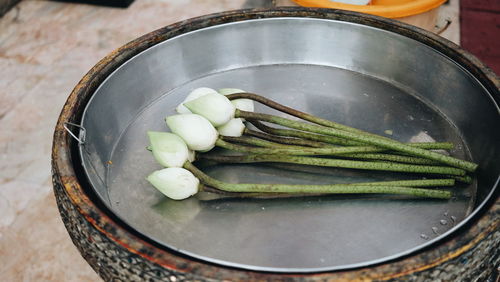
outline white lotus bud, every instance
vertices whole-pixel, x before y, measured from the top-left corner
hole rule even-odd
[[[149,175],[146,179],[157,189],[166,196],[172,199],[177,200],[182,200],[187,198],[197,193],[199,186],[199,179],[194,176],[191,172],[183,168],[172,167],[156,171]]]
[[[223,136],[239,137],[243,135],[243,132],[245,128],[245,126],[241,118],[234,118],[230,120],[230,121],[223,125],[217,128],[218,133]]]
[[[162,165],[166,167],[182,167],[184,163],[188,160],[188,148],[185,142],[178,136],[172,133],[164,132],[158,132],[150,131],[147,133],[150,141],[152,154],[158,162]]]
[[[234,117],[235,111],[235,107],[228,98],[223,95],[216,93],[210,93],[203,96],[183,104],[194,113],[201,115],[210,121],[215,127],[220,126],[226,123]]]
[[[195,89],[189,93],[182,103],[177,106],[176,111],[180,114],[185,114],[192,113],[189,109],[184,106],[183,103],[196,99],[210,93],[216,93],[218,92],[213,89],[205,87],[201,87]]]
[[[250,99],[246,99],[242,98],[243,99],[237,99],[231,100],[231,103],[238,109],[244,111],[254,112],[254,101]],[[245,93],[246,91],[240,89],[232,88],[223,88],[218,90],[219,93],[223,95],[228,95],[238,93]]]
[[[210,122],[205,118],[197,114],[184,114],[180,115],[174,115],[166,118],[166,122],[171,131],[181,137],[187,145],[189,149],[199,151],[207,151],[213,148],[218,137],[218,132]]]
[[[234,99],[236,100],[231,100],[232,104],[238,109],[244,111],[250,112],[254,112],[254,103],[252,100],[248,99]]]

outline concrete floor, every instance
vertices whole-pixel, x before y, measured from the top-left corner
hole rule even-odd
[[[52,191],[50,165],[51,140],[54,126],[60,111],[67,97],[80,78],[100,59],[114,49],[145,33],[180,20],[209,13],[262,4],[266,1],[215,0],[137,0],[127,9],[119,9],[57,2],[24,0],[0,19],[0,275],[2,281],[96,281],[101,280],[86,263],[72,244],[59,216]],[[440,21],[449,16],[453,22],[450,28],[442,35],[459,43],[458,18],[458,1],[452,1],[441,13]]]

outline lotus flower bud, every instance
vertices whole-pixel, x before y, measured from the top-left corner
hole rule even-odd
[[[245,128],[245,126],[241,118],[234,118],[230,120],[230,121],[223,125],[217,128],[218,131],[220,135],[224,136],[239,137],[243,135],[243,132]]]
[[[234,117],[235,111],[235,107],[228,98],[223,95],[216,93],[210,93],[203,96],[183,104],[193,113],[201,115],[210,121],[215,127],[220,126],[226,123]]]
[[[182,115],[174,115],[166,118],[166,122],[171,131],[181,137],[187,145],[189,149],[199,151],[207,151],[213,148],[218,137],[218,132],[206,118],[197,114],[184,114]]]
[[[183,168],[172,167],[156,171],[149,175],[146,179],[157,189],[166,196],[172,199],[177,200],[182,200],[187,198],[197,193],[199,186],[199,180],[189,171]]]
[[[243,99],[237,99],[231,100],[231,103],[238,109],[244,111],[254,112],[254,102],[249,99],[245,99],[241,98]],[[240,89],[232,88],[223,88],[218,90],[219,93],[223,95],[228,95],[238,93],[245,93],[246,91]]]
[[[185,142],[178,136],[172,133],[164,132],[159,132],[149,131],[148,136],[150,141],[152,154],[158,162],[162,165],[166,167],[182,167],[184,163],[188,160],[188,148]]]
[[[192,112],[182,104],[184,103],[195,99],[196,99],[210,93],[218,93],[213,89],[205,87],[199,87],[201,88],[197,88],[190,92],[183,102],[179,104],[176,110],[179,114],[187,114]]]

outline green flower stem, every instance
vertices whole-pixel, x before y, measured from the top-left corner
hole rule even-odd
[[[400,163],[416,164],[423,165],[435,165],[439,164],[438,162],[428,159],[416,157],[405,156],[393,154],[375,153],[355,153],[351,154],[347,154],[340,156],[347,158],[367,160],[384,161],[388,161]]]
[[[378,152],[382,149],[372,146],[361,146],[339,147],[312,148],[306,147],[300,147],[285,145],[287,147],[264,148],[252,147],[230,143],[218,138],[215,145],[219,147],[234,151],[255,154],[299,155],[339,155],[349,153],[372,152]]]
[[[349,140],[332,136],[315,134],[307,132],[300,131],[287,129],[276,128],[268,126],[257,120],[249,120],[250,123],[259,129],[267,133],[276,135],[281,136],[285,136],[294,137],[337,145],[352,146],[362,146],[367,144],[359,142]],[[438,149],[449,150],[454,148],[453,144],[449,142],[420,142],[418,143],[404,143],[409,146],[424,149]]]
[[[353,185],[360,184],[358,185],[381,186],[393,186],[416,187],[432,187],[451,186],[455,186],[455,180],[450,178],[448,179],[429,179],[407,180],[384,181],[373,182],[357,183],[353,183]]]
[[[468,184],[471,184],[473,180],[471,176],[467,175],[463,175],[465,176],[449,176],[452,178],[456,180],[457,181]]]
[[[335,159],[311,157],[294,156],[286,155],[277,155],[257,154],[237,156],[225,156],[205,155],[203,154],[198,156],[201,159],[209,160],[222,163],[256,163],[267,162],[288,163],[328,167],[334,167],[367,170],[369,170],[403,172],[413,173],[434,174],[464,176],[466,172],[462,169],[442,166],[434,166],[418,165],[384,162],[355,161],[351,160]]]
[[[323,119],[307,113],[299,111],[295,109],[288,107],[276,102],[257,94],[253,93],[236,93],[225,96],[230,100],[244,98],[253,100],[272,108],[277,110],[313,123],[346,131],[351,132],[367,135],[374,135],[383,138],[387,137],[380,136],[338,123],[329,120]]]
[[[367,160],[386,161],[390,161],[394,162],[415,164],[432,165],[436,165],[440,163],[429,159],[407,156],[397,155],[393,154],[375,153],[351,153],[339,155],[343,158],[360,159]],[[239,143],[264,147],[269,148],[306,148],[308,147],[303,147],[291,146],[282,144],[245,136],[237,137],[229,137],[224,136],[219,137],[224,141],[235,143]],[[323,148],[327,147],[332,148],[340,148],[338,147],[334,147],[330,145],[326,144],[321,147]]]
[[[246,192],[229,192],[222,190],[200,183],[199,190],[200,191],[223,195],[223,196],[228,197],[262,199],[286,198],[295,197],[318,196],[323,196],[326,194],[314,193],[274,193],[268,192],[270,193]]]
[[[310,147],[296,146],[277,143],[257,138],[253,137],[245,136],[236,137],[224,136],[219,136],[220,139],[227,142],[258,146],[260,147],[273,148],[297,148],[295,149],[306,148],[311,149]]]
[[[265,121],[300,130],[345,138],[397,151],[410,154],[416,156],[430,159],[456,167],[462,168],[468,171],[473,172],[477,168],[477,164],[426,150],[409,146],[405,144],[384,138],[378,138],[371,136],[344,131],[333,128],[310,124],[305,123],[267,114],[256,113],[237,110],[235,116],[241,118]]]
[[[277,128],[267,126],[257,120],[248,120],[251,124],[264,132],[280,136],[294,137],[309,140],[337,145],[350,146],[362,146],[367,144],[333,136],[322,135],[306,132],[294,130]]]
[[[354,133],[368,135],[377,138],[389,140],[393,141],[394,140],[384,136],[375,134],[345,125],[325,119],[291,108],[283,105],[272,100],[257,94],[253,93],[234,93],[236,94],[227,95],[226,97],[231,100],[234,99],[244,98],[253,100],[272,108],[277,110],[302,119],[316,124],[341,130]],[[424,148],[427,149],[453,149],[453,143],[447,143],[447,148]],[[353,145],[359,145],[358,143]]]
[[[244,130],[244,134],[280,144],[294,145],[301,146],[313,147],[318,148],[328,146],[332,146],[331,144],[309,140],[296,138],[292,138],[282,137],[274,135],[245,128]]]
[[[204,184],[228,192],[257,193],[304,193],[327,194],[390,194],[407,195],[417,197],[444,199],[451,199],[451,191],[433,189],[413,188],[409,187],[391,186],[383,185],[385,186],[345,184],[317,185],[304,185],[282,184],[270,184],[228,183],[220,181],[209,176],[204,173],[189,162],[185,162],[184,168],[190,171]]]

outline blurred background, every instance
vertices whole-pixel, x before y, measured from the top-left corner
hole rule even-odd
[[[86,72],[108,53],[131,40],[151,31],[175,22],[197,16],[226,10],[293,5],[298,5],[290,0],[133,0],[84,1],[0,0],[0,276],[2,281],[99,281],[100,279],[86,263],[72,244],[59,216],[52,190],[50,164],[51,145],[53,129],[60,111],[72,89]],[[500,0],[450,0],[439,7],[426,12],[404,17],[399,19],[437,33],[461,46],[475,55],[498,74],[500,70]]]

